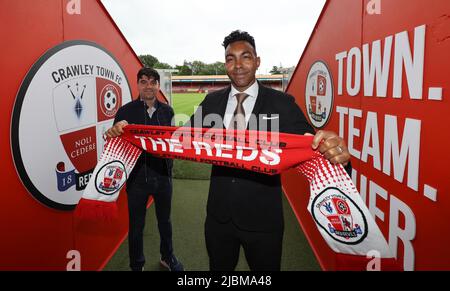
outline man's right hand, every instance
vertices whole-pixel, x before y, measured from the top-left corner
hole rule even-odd
[[[122,120],[122,121],[117,122],[114,126],[107,130],[106,133],[105,133],[108,138],[111,138],[119,136],[124,132],[122,128],[129,124],[128,123],[126,120]]]

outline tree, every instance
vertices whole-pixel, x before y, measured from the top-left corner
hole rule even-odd
[[[155,64],[159,63],[159,60],[155,57],[151,55],[147,54],[149,55],[140,55],[139,57],[141,61],[144,65],[146,67],[154,68]]]
[[[207,65],[208,73],[210,75],[226,75],[225,64],[221,62],[215,62],[215,63]]]
[[[281,70],[282,68],[280,67],[279,69],[278,66],[273,66],[272,70],[269,72],[273,75],[278,74],[282,74]]]
[[[208,73],[207,66],[205,63],[195,60],[197,61],[192,62],[192,64],[191,68],[193,72],[194,75],[209,75]]]
[[[216,62],[211,64],[207,64],[201,61],[196,60],[192,62],[189,62],[185,60],[182,66],[179,65],[174,68],[180,71],[176,74],[179,75],[222,75],[226,74],[226,72],[224,63],[220,62]]]
[[[173,69],[173,67],[166,63],[161,63],[159,62],[155,64],[153,68],[158,69]]]
[[[155,57],[151,55],[140,55],[139,57],[141,61],[144,65],[146,67],[148,67],[156,69],[173,69],[171,68],[173,67],[166,63],[162,63]]]
[[[183,66],[178,65],[176,67],[175,65],[175,69],[179,72],[175,73],[175,75],[183,76],[181,75],[191,75],[191,71],[189,67],[182,65]]]
[[[174,68],[179,71],[178,72],[177,75],[192,75],[192,70],[191,68],[192,64],[187,62],[186,59],[183,64],[182,66],[178,65]]]
[[[211,64],[207,64],[201,61],[196,60],[191,62],[184,60],[183,65],[177,65],[173,67],[166,63],[161,63],[157,58],[150,55],[141,55],[139,57],[145,66],[150,67],[157,69],[175,69],[179,71],[173,75],[226,75],[225,64],[221,62],[216,62]]]

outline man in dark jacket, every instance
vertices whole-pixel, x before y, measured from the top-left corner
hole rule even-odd
[[[279,175],[270,176],[259,173],[213,165],[207,207],[207,216],[205,224],[205,236],[211,271],[233,271],[238,261],[240,248],[242,245],[250,269],[256,271],[280,270],[284,224],[283,220],[281,179]],[[190,121],[190,126],[269,131],[299,134],[314,134],[314,130],[308,122],[292,96],[266,87],[256,81],[255,75],[261,61],[257,55],[253,37],[246,32],[234,31],[224,39],[225,55],[225,66],[232,86],[207,95]],[[312,146],[320,151],[333,163],[348,164],[350,156],[344,141],[334,133],[329,131],[317,131]],[[211,116],[221,116],[222,122],[212,121]],[[199,119],[203,124],[195,124]]]
[[[130,266],[132,270],[142,270],[145,263],[145,259],[143,251],[143,232],[145,224],[146,207],[150,195],[154,197],[155,208],[160,236],[160,250],[161,256],[160,263],[169,270],[178,271],[183,270],[183,265],[177,259],[173,253],[172,238],[172,227],[170,219],[172,191],[172,170],[173,160],[158,158],[144,152],[138,160],[127,181],[126,189],[128,196],[129,218],[129,246]],[[157,71],[150,68],[143,68],[137,74],[139,98],[121,107],[116,114],[113,127],[108,130],[106,134],[110,137],[118,136],[123,133],[122,128],[127,124],[136,124],[166,126],[171,126],[174,114],[173,110],[169,105],[159,102],[156,96],[159,90],[160,77]]]

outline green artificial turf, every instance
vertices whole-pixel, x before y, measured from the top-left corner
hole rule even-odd
[[[206,214],[206,203],[209,184],[209,180],[186,180],[174,179],[174,188],[172,210],[174,252],[184,265],[186,270],[195,271],[205,271],[209,269],[207,253],[204,238],[204,222]],[[285,220],[285,227],[281,270],[320,270],[320,268],[288,202],[284,197],[283,201]],[[152,271],[164,270],[159,266],[159,237],[153,203],[148,210],[146,220],[146,226],[144,234],[144,250],[146,258],[145,270]],[[128,242],[126,239],[103,270],[129,270],[128,247]],[[242,248],[240,258],[236,270],[241,271],[249,270]]]

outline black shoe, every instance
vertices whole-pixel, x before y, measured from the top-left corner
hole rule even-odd
[[[173,255],[167,258],[161,258],[160,260],[160,264],[164,267],[168,269],[170,271],[184,271],[184,268],[181,262],[176,259],[175,255]]]

